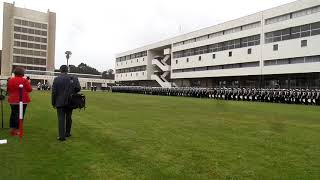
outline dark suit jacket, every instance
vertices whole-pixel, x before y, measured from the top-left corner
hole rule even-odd
[[[81,89],[79,81],[77,77],[67,74],[62,74],[60,75],[54,79],[52,89],[52,106],[56,107],[57,108],[63,107],[67,107],[69,102],[69,99],[72,93],[73,94],[78,93]]]

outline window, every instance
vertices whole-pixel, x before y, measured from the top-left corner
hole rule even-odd
[[[35,34],[35,30],[33,29],[28,29],[28,33],[31,34]]]
[[[47,39],[45,38],[41,38],[41,42],[43,43],[47,43]]]
[[[178,60],[176,60],[176,64],[178,64]]]
[[[27,43],[25,42],[21,42],[21,47],[26,47],[24,48],[28,47]]]
[[[144,57],[143,60],[144,62]]]
[[[289,64],[289,59],[281,59],[277,60],[277,65],[284,65]]]
[[[285,29],[277,31],[271,32],[265,34],[265,43],[269,43],[287,40],[300,38],[305,37],[313,36],[318,35],[320,34],[320,22],[318,22],[316,23],[303,25]]]
[[[258,22],[254,23],[242,26],[242,31],[255,28],[259,27],[261,24],[261,22]]]
[[[199,55],[198,60],[201,61],[201,56],[200,57]]]
[[[286,14],[284,15],[278,16],[273,18],[267,19],[265,22],[266,25],[275,23],[287,20],[291,18],[291,15],[290,14]]]
[[[21,25],[21,20],[19,19],[14,19],[14,23],[20,25]]]
[[[254,67],[258,67],[260,66],[260,62],[258,61],[254,62],[241,63],[233,64],[222,65],[212,66],[208,66],[192,68],[180,69],[176,69],[171,72],[175,73],[189,72],[200,71],[208,71],[226,69],[246,68]]]
[[[41,27],[42,25],[42,29],[47,29],[47,24],[42,24]]]
[[[301,43],[301,47],[307,47],[308,43],[308,41],[306,40],[302,40]]]
[[[278,61],[274,60],[268,60],[264,61],[264,66],[269,66],[276,65],[276,62]]]
[[[273,51],[278,51],[278,44],[275,44],[273,47]]]
[[[229,52],[229,57],[232,57],[232,51]]]
[[[320,56],[309,56],[311,57],[306,57],[305,60],[306,63],[309,63],[320,62]]]
[[[34,44],[34,48],[36,49],[40,49],[40,44]],[[42,45],[41,44],[41,46],[42,46]]]
[[[45,45],[41,45],[41,49],[44,50],[48,49],[47,48],[47,46]],[[39,49],[38,47],[37,49]]]
[[[139,62],[138,58],[137,61],[138,62]]]
[[[179,51],[173,52],[173,58],[176,58],[185,57],[203,54],[227,50],[240,48],[245,47],[260,45],[260,38],[261,38],[260,34],[258,35],[256,35],[243,38],[239,39],[232,40],[218,43],[205,46],[198,47],[196,48]],[[271,38],[272,40],[272,35]],[[281,36],[280,39],[281,41]]]
[[[216,58],[216,54],[212,54],[212,59],[215,59]]]
[[[27,26],[28,25],[28,21],[22,20],[22,24],[23,26]]]
[[[187,58],[186,60],[187,64],[189,62],[189,58]]]
[[[21,39],[21,35],[19,34],[14,34],[14,39]]]
[[[22,31],[20,32],[27,33],[28,33],[28,29],[26,28],[21,28]]]
[[[28,48],[34,48],[34,44],[32,43],[28,43]]]
[[[43,36],[47,36],[47,32],[45,31],[41,31],[41,35]]]
[[[33,36],[28,36],[28,41],[34,41],[35,40]]]
[[[304,63],[304,57],[300,58],[294,58],[290,59],[290,64],[295,64]]]
[[[248,54],[252,54],[252,49],[250,47],[248,50]]]

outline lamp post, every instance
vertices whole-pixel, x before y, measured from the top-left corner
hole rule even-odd
[[[72,54],[72,52],[70,51],[66,51],[65,53],[67,61],[68,72],[70,72],[70,71],[69,62],[68,64],[69,59]]]

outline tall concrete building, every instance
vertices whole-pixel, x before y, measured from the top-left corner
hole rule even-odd
[[[167,87],[176,86],[219,87],[261,87],[272,88],[276,87],[285,88],[320,88],[320,0],[299,0],[294,2],[260,12],[237,19],[162,41],[117,54],[116,59],[116,81],[128,85],[157,86]]]
[[[46,71],[54,71],[55,57],[55,47],[56,25],[56,14],[49,11],[45,13],[23,8],[15,7],[16,4],[4,3],[3,8],[3,34],[2,47],[1,70],[1,76],[10,76],[13,70],[16,66],[23,67],[27,70]]]

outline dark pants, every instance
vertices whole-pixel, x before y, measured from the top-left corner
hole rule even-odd
[[[11,104],[10,107],[11,105],[11,109],[10,124],[10,128],[19,129],[19,104]],[[23,116],[25,115],[25,111],[26,111],[27,104],[24,104],[23,107]]]
[[[58,121],[58,125],[59,137],[61,138],[65,138],[66,134],[70,134],[71,133],[72,119],[72,109],[68,108],[60,107],[62,108],[57,108]]]

